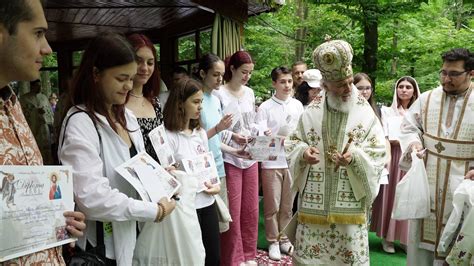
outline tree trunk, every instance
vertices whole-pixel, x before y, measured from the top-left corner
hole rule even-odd
[[[362,22],[364,30],[364,63],[361,69],[370,76],[375,86],[376,77],[375,73],[377,69],[377,59],[378,37],[378,5],[376,0],[372,0],[368,1],[361,3],[363,10],[363,18]]]
[[[397,72],[398,52],[398,39],[397,30],[399,26],[399,22],[398,19],[394,19],[394,28],[393,32],[392,49],[392,55],[391,74],[392,76],[396,76]]]
[[[463,0],[457,0],[456,2],[455,0],[456,24],[456,30],[460,30],[462,25],[463,7]]]
[[[297,40],[296,42],[295,49],[295,61],[299,61],[303,60],[305,49],[305,43],[301,41],[297,41],[305,39],[307,30],[306,26],[302,26],[296,30],[295,36]],[[297,5],[296,16],[301,23],[303,23],[306,21],[308,13],[308,5],[306,1],[307,0],[297,0]]]

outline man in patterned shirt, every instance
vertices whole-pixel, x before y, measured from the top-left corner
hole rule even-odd
[[[10,0],[8,1],[0,1],[0,165],[42,165],[43,161],[36,142],[24,116],[17,97],[9,86],[11,81],[31,81],[39,78],[43,55],[49,55],[52,51],[45,37],[47,26],[41,0]],[[4,265],[64,265],[60,247],[36,252],[4,263]],[[82,236],[82,232],[85,228],[84,215],[79,212],[65,212],[68,230],[73,236],[78,237]],[[1,241],[8,241],[8,239],[1,239]]]

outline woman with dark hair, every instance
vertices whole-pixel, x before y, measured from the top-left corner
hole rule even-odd
[[[353,76],[354,81],[353,83],[359,91],[359,94],[365,98],[369,103],[374,111],[377,117],[380,119],[380,109],[376,104],[375,100],[374,99],[374,90],[373,83],[371,79],[367,74],[361,72],[356,74]]]
[[[168,201],[165,196],[158,203],[145,199],[138,199],[136,190],[116,172],[115,168],[131,158],[139,152],[144,151],[143,139],[136,119],[124,106],[137,71],[136,53],[124,37],[116,34],[104,34],[93,39],[84,53],[72,87],[69,109],[64,120],[59,141],[58,155],[61,164],[73,166],[74,194],[78,208],[86,214],[88,229],[83,239],[78,240],[81,248],[97,246],[96,221],[103,221],[105,250],[109,265],[131,265],[137,234],[137,221],[144,222],[160,221],[175,208],[174,200]]]
[[[207,135],[209,139],[209,148],[213,153],[221,183],[221,189],[220,196],[228,207],[228,199],[226,185],[226,176],[223,157],[222,150],[240,157],[243,156],[242,152],[225,144],[229,142],[232,136],[231,132],[226,130],[232,124],[232,114],[222,114],[221,104],[219,100],[216,96],[212,94],[214,90],[218,90],[221,85],[225,71],[225,67],[224,63],[217,55],[211,54],[206,54],[199,60],[198,73],[203,84],[203,100],[201,114],[201,120],[203,128],[207,130]],[[220,221],[219,227],[221,232],[226,232],[229,228],[229,221]]]
[[[255,161],[244,159],[224,151],[224,165],[225,169],[230,213],[233,221],[230,225],[229,230],[221,234],[221,260],[223,265],[238,265],[242,262],[255,266],[256,247],[258,232],[258,165]],[[238,51],[227,59],[224,79],[227,83],[214,92],[219,99],[224,110],[231,109],[239,113],[239,119],[230,130],[232,134],[232,139],[228,145],[241,150],[250,140],[255,117],[255,98],[253,90],[245,85],[250,79],[254,66],[251,56],[247,52]]]
[[[133,34],[127,37],[136,53],[138,66],[136,75],[133,81],[133,88],[129,93],[127,100],[126,107],[131,110],[136,117],[140,127],[144,140],[146,152],[156,160],[159,160],[148,136],[150,131],[162,124],[162,115],[160,102],[158,97],[160,90],[160,76],[156,56],[156,50],[152,42],[145,35],[139,34]]]
[[[391,219],[396,187],[398,183],[406,173],[399,169],[399,161],[402,154],[399,141],[397,137],[403,116],[408,109],[419,96],[420,92],[416,80],[408,76],[406,76],[399,79],[395,84],[392,106],[388,107],[382,107],[381,114],[381,118],[385,133],[390,143],[391,153],[391,160],[387,167],[389,172],[389,183],[382,186],[380,191],[373,204],[373,208],[371,226],[371,230],[376,232],[378,236],[382,238],[382,246],[385,252],[390,253],[395,253],[393,242],[399,240],[403,248],[406,248],[408,241],[408,221],[395,220]]]

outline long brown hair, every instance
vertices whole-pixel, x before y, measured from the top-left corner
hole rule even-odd
[[[118,129],[109,114],[104,103],[103,96],[101,91],[94,80],[94,68],[100,72],[114,67],[128,64],[136,61],[136,55],[134,50],[124,37],[115,33],[106,33],[98,36],[92,40],[83,55],[81,63],[75,76],[72,83],[71,92],[69,102],[66,106],[66,111],[73,106],[82,104],[86,106],[86,111],[91,118],[95,123],[100,122],[95,113],[105,116],[111,127],[116,131]],[[121,105],[113,105],[111,110],[116,114],[117,122],[125,129],[127,128],[125,117],[125,108],[123,104]]]
[[[185,111],[183,106],[187,99],[199,91],[201,91],[203,87],[202,83],[194,79],[190,78],[178,81],[175,86],[171,91],[168,99],[166,103],[163,111],[164,123],[165,128],[171,131],[180,131],[185,130]],[[191,129],[200,128],[201,126],[200,119],[191,119],[189,125]]]
[[[142,34],[133,34],[126,37],[136,52],[143,47],[149,48],[152,52],[154,57],[154,69],[153,73],[146,84],[143,87],[143,93],[144,97],[148,99],[150,102],[155,103],[155,97],[159,95],[160,91],[160,73],[159,69],[156,55],[157,53],[155,48],[153,44],[150,39],[146,36]]]
[[[418,93],[419,90],[418,85],[415,79],[409,76],[404,76],[397,81],[395,85],[395,92],[397,99],[398,106],[397,107],[401,105],[401,102],[398,96],[398,85],[403,81],[405,81],[409,82],[412,86],[414,91],[413,95],[407,107],[408,108],[416,101],[419,96]]]

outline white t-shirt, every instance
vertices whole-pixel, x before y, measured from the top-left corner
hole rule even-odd
[[[239,98],[231,94],[225,86],[221,86],[218,90],[214,90],[213,93],[220,101],[224,115],[226,114],[226,108],[232,104],[237,107],[240,114],[240,118],[234,126],[228,130],[239,134],[250,136],[251,135],[256,135],[255,130],[255,98],[253,90],[246,86],[243,86],[244,94]],[[227,153],[223,153],[224,161],[233,165],[241,169],[246,169],[250,167],[256,162],[252,160],[246,160]],[[230,140],[228,145],[235,148],[241,148],[240,145]]]
[[[256,120],[258,122],[266,120],[267,127],[272,130],[272,136],[280,136],[285,137],[291,134],[295,130],[299,119],[304,110],[304,108],[301,102],[291,97],[285,101],[281,100],[274,96],[261,104],[258,109]],[[262,169],[275,169],[288,168],[285,154],[283,148],[276,161],[262,162]]]
[[[182,131],[179,132],[166,130],[167,135],[169,140],[170,148],[173,150],[175,159],[177,162],[181,162],[182,159],[188,158],[192,158],[200,154],[203,154],[209,152],[208,147],[208,142],[206,130],[202,129],[194,129],[190,135],[185,133]],[[212,205],[214,202],[214,197],[202,191],[196,195],[195,204],[196,209],[200,209]],[[181,164],[180,170],[184,170],[184,168]]]

